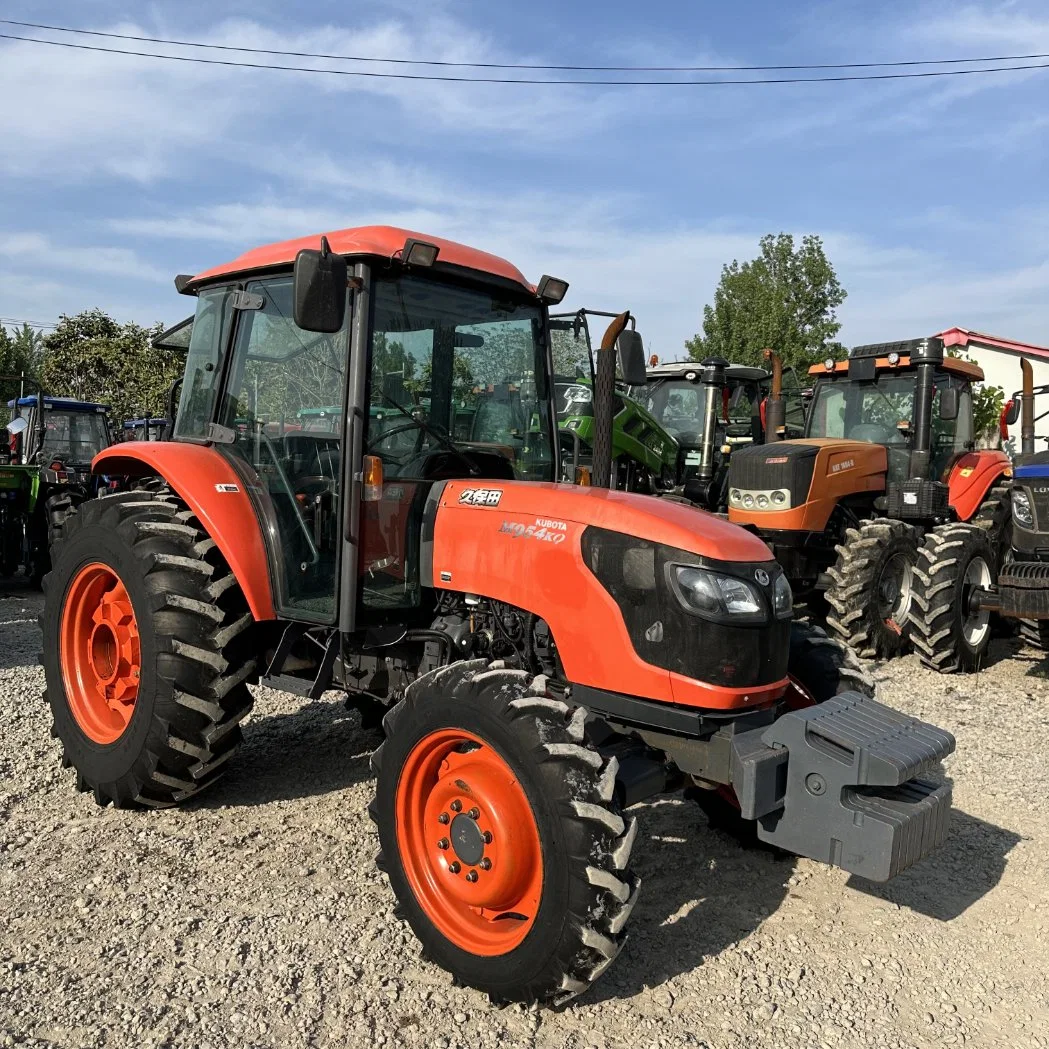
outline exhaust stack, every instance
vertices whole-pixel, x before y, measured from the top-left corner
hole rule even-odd
[[[1026,456],[1034,454],[1035,450],[1034,388],[1033,379],[1033,368],[1029,360],[1021,358],[1022,380],[1021,409],[1021,455]]]
[[[925,479],[928,474],[931,452],[932,409],[936,375],[944,359],[943,343],[938,338],[923,339],[910,357],[917,368],[914,408],[914,429],[909,474],[912,479]]]
[[[770,348],[763,350],[764,359],[769,362],[771,373],[771,389],[767,399],[765,415],[764,440],[766,444],[781,440],[781,429],[785,428],[785,403],[782,393],[782,373],[783,367],[781,357]]]
[[[612,487],[612,444],[616,367],[616,343],[630,321],[630,312],[626,311],[613,319],[603,336],[597,356],[593,397],[594,429],[592,472],[592,486],[602,488]]]

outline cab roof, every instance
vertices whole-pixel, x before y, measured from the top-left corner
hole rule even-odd
[[[662,364],[647,367],[647,377],[649,381],[672,378],[683,378],[689,373],[694,372],[698,376],[702,367],[700,363],[695,361]],[[726,377],[730,379],[760,381],[769,378],[769,373],[765,370],[758,367],[735,364],[730,363],[725,370]]]
[[[111,406],[94,402],[86,402],[68,398],[56,397],[44,395],[43,400],[45,409],[65,411],[75,411],[99,413],[108,412]],[[37,403],[37,395],[20,397],[17,401],[18,407],[35,407]],[[13,399],[6,402],[9,408],[14,408],[17,402]]]
[[[850,355],[850,359],[862,357],[874,358],[877,372],[899,372],[912,368],[910,353],[919,340],[912,340],[907,342],[876,344],[854,348]],[[939,370],[974,381],[983,381],[985,376],[982,368],[973,362],[945,356]],[[809,366],[808,374],[815,377],[848,374],[849,360],[834,361],[832,368],[825,363]],[[897,354],[898,358],[895,363],[890,362],[889,353]]]
[[[439,249],[436,267],[452,266],[498,277],[519,285],[528,292],[535,292],[535,287],[527,281],[521,272],[507,260],[453,241],[393,226],[364,226],[332,231],[253,248],[229,262],[201,272],[189,281],[188,290],[220,278],[252,273],[291,264],[300,250],[319,248],[321,236],[326,237],[333,253],[346,256],[392,258],[399,255],[407,239],[412,238],[436,245]]]

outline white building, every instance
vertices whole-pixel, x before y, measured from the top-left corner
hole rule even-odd
[[[956,347],[983,369],[986,385],[1002,387],[1007,400],[1021,388],[1021,358],[1027,358],[1033,366],[1035,387],[1049,384],[1049,348],[1002,338],[957,327],[939,333],[946,347]],[[1035,415],[1046,415],[1036,423],[1036,450],[1043,451],[1049,446],[1041,441],[1042,436],[1049,439],[1049,392],[1035,400]],[[1019,420],[1009,431],[1010,439],[1007,448],[1012,451],[1019,451],[1020,425]]]

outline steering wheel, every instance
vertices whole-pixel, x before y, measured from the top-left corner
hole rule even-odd
[[[367,444],[365,454],[371,454],[376,447],[392,437],[406,432],[413,431],[417,434],[416,447],[406,455],[399,458],[392,456],[387,456],[388,460],[398,465],[402,465],[411,459],[419,450],[422,444],[422,439],[425,435],[425,431],[415,422],[408,422],[388,429]]]
[[[887,426],[876,424],[863,424],[853,427],[848,435],[848,439],[885,445],[905,443],[898,432]]]

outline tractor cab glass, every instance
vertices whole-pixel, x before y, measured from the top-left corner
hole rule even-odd
[[[378,279],[372,286],[369,404],[365,454],[380,459],[384,483],[379,500],[364,503],[362,511],[362,605],[374,614],[419,605],[419,535],[424,502],[433,481],[458,477],[553,480],[555,460],[548,406],[542,307],[516,294],[445,283],[410,274]]]
[[[697,369],[695,382],[684,377],[654,378],[645,385],[632,388],[632,396],[643,404],[672,436],[685,446],[695,446],[701,443],[705,413],[705,393],[703,385],[699,382]],[[728,379],[726,394],[722,396],[720,420],[728,438],[754,438],[756,425],[760,431],[759,408],[763,392],[757,380]]]
[[[43,460],[58,461],[67,466],[87,467],[98,453],[110,444],[106,417],[103,412],[44,409]]]
[[[808,417],[807,436],[850,439],[884,445],[888,454],[888,478],[891,482],[908,480],[916,382],[915,371],[880,372],[873,381],[864,381],[845,377],[826,379],[818,383]],[[931,479],[939,479],[952,456],[971,447],[973,442],[971,392],[970,383],[959,376],[941,372],[936,376],[932,418]],[[941,397],[944,390],[956,390],[948,398],[949,402],[957,397],[956,411],[941,412]]]

